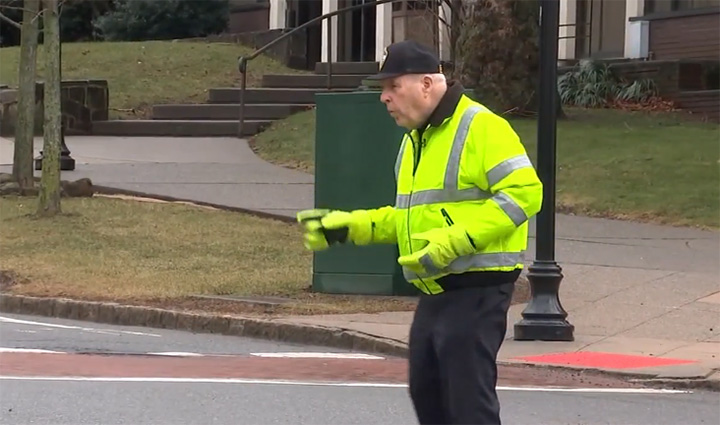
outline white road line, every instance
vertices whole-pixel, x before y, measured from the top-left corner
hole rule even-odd
[[[691,393],[691,391],[647,388],[576,388],[554,387],[506,387],[498,386],[496,390],[515,391],[553,392],[568,392],[591,393],[613,393],[636,394],[681,394]]]
[[[86,355],[125,355],[129,354],[140,355],[149,355],[175,357],[201,357],[208,356],[206,357],[234,356],[232,355],[226,355],[204,354],[188,352],[140,352],[136,353],[118,352],[92,352],[82,351],[81,354]],[[6,352],[9,353],[22,353],[45,354],[79,354],[77,353],[64,352],[39,349],[11,348],[0,347],[0,353]]]
[[[172,356],[176,356],[180,357],[187,356],[199,357],[200,356],[205,356],[204,354],[185,352],[157,352],[135,353],[128,353],[120,352],[116,353],[110,352],[111,353],[103,352],[92,352],[82,351],[81,353],[84,355],[120,355],[132,354],[143,355]],[[50,354],[48,353],[57,354],[70,354],[72,353],[66,352],[38,349],[12,348],[0,347],[0,353],[4,352],[13,353],[29,353]],[[79,354],[76,352],[71,354]]]
[[[281,385],[314,386],[368,387],[391,388],[407,388],[406,384],[383,383],[369,382],[353,382],[301,381],[262,379],[244,379],[238,378],[234,379],[218,378],[179,378],[157,377],[54,377],[29,376],[0,376],[0,380],[43,381],[77,381],[100,382],[126,382],[169,383],[207,383],[230,384],[258,384]]]
[[[14,348],[10,348],[0,347],[0,353],[4,352],[11,353],[31,353],[54,354],[65,354],[64,352],[48,350],[40,349],[36,349]]]
[[[109,334],[113,335],[122,334],[157,337],[162,337],[158,334],[140,332],[105,329],[98,329],[87,327],[83,327],[57,324],[51,323],[31,321],[9,318],[0,316],[0,322],[38,326],[42,326],[51,328],[66,329],[72,329],[101,334]]]
[[[407,388],[407,384],[372,382],[344,382],[310,381],[279,380],[265,379],[246,379],[238,378],[234,379],[216,378],[181,378],[159,377],[85,377],[79,376],[57,377],[29,376],[0,376],[0,380],[37,381],[67,381],[90,382],[130,382],[153,383],[206,383],[229,384],[254,384],[277,385],[312,386],[357,387],[392,388]],[[640,394],[682,394],[693,393],[688,390],[675,390],[644,388],[576,388],[520,386],[498,386],[497,391],[555,392],[607,393]]]
[[[364,359],[381,360],[385,357],[359,353],[338,353],[330,352],[326,353],[316,352],[270,352],[268,353],[249,353],[253,356],[261,357],[284,358],[323,358],[346,359]]]

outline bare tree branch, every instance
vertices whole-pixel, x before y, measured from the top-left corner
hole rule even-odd
[[[437,17],[439,21],[447,27],[450,27],[450,24],[442,17],[438,15]]]
[[[25,11],[26,9],[22,6],[1,5],[0,5],[0,9],[9,9],[14,10]]]
[[[9,23],[15,27],[21,30],[22,26],[20,22],[16,22],[9,18],[0,11],[0,19]],[[6,9],[19,10],[24,12],[29,9],[26,9],[22,6],[0,5],[0,9]],[[32,19],[32,21],[38,20],[42,15],[42,5],[39,12],[32,11],[36,13]]]
[[[13,26],[19,30],[22,28],[20,24],[16,22],[9,18],[1,12],[0,13],[0,20],[4,21],[8,23]]]
[[[63,0],[59,1],[59,16],[61,16],[63,11],[63,5],[64,7],[65,3],[69,3],[69,0]]]

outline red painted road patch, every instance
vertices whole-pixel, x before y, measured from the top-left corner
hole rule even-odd
[[[667,366],[694,363],[696,362],[692,360],[635,355],[630,355],[600,352],[567,352],[541,355],[518,357],[514,359],[530,362],[599,368],[614,369],[630,369]]]
[[[259,357],[246,355],[232,356],[195,356],[185,357],[146,355],[119,355],[44,353],[0,353],[0,377],[56,377],[114,378],[203,379],[239,379],[282,380],[313,382],[407,384],[407,360],[398,358],[387,358],[379,360],[322,358]],[[539,368],[520,365],[513,366],[503,365],[498,368],[498,384],[507,386],[596,387],[631,388],[643,386],[612,376],[603,376],[581,371],[571,371],[552,368]]]
[[[171,357],[138,355],[59,354],[18,353],[1,353],[0,358],[0,374],[4,376],[50,376],[54,377],[69,376],[97,377],[102,376],[115,377],[215,378],[290,379],[377,382],[406,382],[406,362],[400,359],[370,360],[345,359],[271,358],[236,356]]]
[[[228,356],[188,356],[97,354],[5,352],[0,354],[0,377],[57,377],[115,378],[202,379],[243,379],[308,381],[402,384],[407,382],[407,360],[399,358],[388,358],[376,360],[336,358],[261,357],[248,355]],[[642,387],[640,383],[629,382],[614,376],[604,376],[582,371],[571,371],[553,368],[539,368],[522,365],[501,365],[498,369],[499,385],[511,386],[592,387],[635,388]]]

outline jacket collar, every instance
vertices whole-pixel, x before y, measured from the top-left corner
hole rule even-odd
[[[448,118],[452,116],[460,100],[464,93],[464,87],[458,82],[454,80],[448,81],[448,86],[446,92],[441,99],[437,106],[424,125],[420,127],[421,132],[429,126],[438,127]]]

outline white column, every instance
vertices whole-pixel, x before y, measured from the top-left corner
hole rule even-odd
[[[376,26],[375,61],[380,62],[384,53],[384,49],[390,44],[392,43],[392,3],[387,3],[376,6]]]
[[[282,29],[286,27],[286,22],[287,0],[270,0],[269,15],[269,29]]]
[[[449,61],[451,57],[451,36],[452,14],[450,6],[446,2],[442,2],[438,12],[441,19],[438,18],[439,50],[439,56],[441,60]]]
[[[636,44],[646,42],[643,38],[647,38],[647,34],[638,33],[638,31],[642,31],[639,21],[634,27],[631,23],[629,19],[635,17],[642,16],[644,13],[644,0],[626,0],[625,26],[624,57],[637,57],[639,52],[643,50]],[[645,24],[644,32],[647,32],[647,24]]]
[[[560,25],[559,32],[559,37],[575,37],[577,34],[577,28],[575,25],[577,22],[577,0],[560,0],[560,14],[559,21]],[[575,59],[576,38],[560,38],[558,46],[558,59],[563,60]]]
[[[338,16],[334,16],[330,18],[332,27],[331,42],[331,46],[332,62],[337,61],[338,23]],[[321,62],[328,62],[327,51],[328,27],[328,20],[326,19],[322,21],[322,41]],[[323,0],[322,13],[325,14],[333,12],[338,10],[338,0]]]

